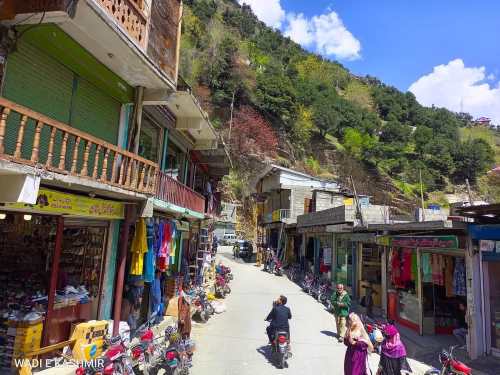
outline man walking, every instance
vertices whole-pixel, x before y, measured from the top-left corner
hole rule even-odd
[[[343,342],[346,329],[346,321],[350,311],[351,304],[351,300],[349,295],[345,289],[343,284],[337,284],[336,289],[336,293],[332,297],[332,304],[336,321],[338,338],[338,342]]]

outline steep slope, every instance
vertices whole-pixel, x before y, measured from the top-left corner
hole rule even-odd
[[[444,109],[421,107],[411,93],[402,93],[372,77],[356,77],[340,64],[309,53],[278,31],[270,29],[256,18],[249,7],[239,5],[235,0],[185,0],[181,56],[181,74],[192,87],[217,127],[222,131],[231,149],[240,177],[251,175],[255,164],[248,159],[269,159],[325,177],[355,175],[363,192],[375,195],[379,201],[405,206],[413,204],[416,188],[420,183],[420,176],[427,192],[452,188],[452,183],[463,183],[466,178],[474,183],[493,164],[493,151],[491,146],[481,138],[460,139],[459,130],[472,120],[467,114],[456,114]],[[377,184],[364,184],[368,180]]]

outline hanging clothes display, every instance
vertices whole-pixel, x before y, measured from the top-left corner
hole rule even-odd
[[[402,253],[402,264],[401,279],[402,283],[406,284],[406,283],[411,281],[412,279],[412,250],[410,249],[404,249]]]
[[[444,276],[445,291],[446,297],[452,297],[455,295],[453,287],[454,273],[454,261],[452,257],[446,257],[445,259]]]
[[[463,258],[457,258],[455,262],[455,267],[453,275],[453,286],[454,294],[458,296],[467,296],[466,283],[466,276],[465,263]]]
[[[137,222],[134,237],[132,243],[131,249],[132,257],[130,267],[130,274],[140,276],[138,275],[143,275],[143,265],[144,255],[148,250],[147,236],[146,232],[147,232],[145,220],[142,218]]]
[[[442,286],[444,285],[444,279],[443,275],[444,263],[443,258],[441,255],[437,254],[432,254],[431,258],[432,274],[432,280],[434,284]]]
[[[177,239],[178,233],[175,221],[172,221],[170,224],[171,231],[169,253],[169,263],[167,263],[171,266],[175,264],[176,257],[175,257],[177,249]]]
[[[163,226],[162,235],[159,252],[158,251],[157,267],[160,271],[165,272],[168,267],[168,261],[171,243],[172,236],[171,221],[167,221],[159,224]]]
[[[148,250],[144,257],[144,281],[150,283],[154,281],[155,265],[154,237],[154,230],[155,228],[154,223],[154,219],[149,219],[147,225],[147,242]]]

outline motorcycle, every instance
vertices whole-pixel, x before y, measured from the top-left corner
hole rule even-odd
[[[272,344],[273,357],[275,358],[276,363],[279,368],[284,369],[287,365],[287,360],[290,356],[289,347],[289,336],[288,332],[284,331],[279,331],[275,333],[275,338]]]
[[[134,372],[130,358],[127,352],[127,348],[121,336],[118,335],[111,338],[107,344],[109,346],[102,357],[87,364],[81,365],[76,369],[75,374],[78,375],[134,375]]]
[[[194,300],[194,304],[196,308],[196,312],[195,314],[204,324],[215,312],[213,307],[206,297],[206,292],[200,287],[196,293],[196,297]]]
[[[169,326],[165,332],[165,336],[169,343],[169,345],[163,350],[161,360],[158,367],[165,370],[165,375],[189,375],[190,360],[190,356],[192,353],[193,344],[189,344],[188,340],[181,340],[176,330]]]
[[[434,368],[429,370],[425,372],[425,375],[468,375],[472,374],[472,369],[463,363],[455,359],[453,353],[457,346],[451,346],[448,351],[444,350],[439,354],[439,360],[442,366],[441,370]]]
[[[331,286],[330,282],[326,281],[323,281],[319,287],[317,299],[319,303],[325,304],[329,298],[328,298],[331,294]]]
[[[225,298],[225,297],[227,293],[227,288],[225,280],[222,276],[218,275],[217,277],[216,275],[215,292],[216,296],[219,298]]]
[[[307,274],[304,279],[302,286],[302,288],[306,293],[310,294],[310,291],[313,285],[314,278],[311,274]]]
[[[274,274],[277,276],[283,276],[283,272],[282,265],[281,261],[279,259],[275,259],[274,262]]]
[[[161,354],[161,350],[164,344],[161,342],[155,342],[154,332],[151,328],[158,315],[154,313],[151,318],[137,330],[140,335],[138,344],[131,348],[131,354],[133,367],[136,373],[140,373],[140,369],[144,375],[156,375],[158,371],[157,367]]]

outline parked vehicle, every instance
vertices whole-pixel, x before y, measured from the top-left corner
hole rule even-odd
[[[196,291],[196,296],[193,302],[196,308],[195,317],[199,318],[203,323],[207,322],[211,315],[215,314],[215,310],[207,298],[205,290],[202,288],[198,288]]]
[[[216,297],[221,298],[225,298],[225,297],[227,293],[227,289],[226,282],[223,276],[219,275],[216,276],[215,289],[215,293]]]
[[[327,280],[325,280],[321,282],[318,290],[317,297],[318,302],[323,303],[321,304],[326,304],[327,300],[331,297],[331,283]]]
[[[274,274],[277,276],[283,276],[283,272],[282,263],[278,258],[275,258],[274,263]]]
[[[440,370],[435,368],[426,371],[425,375],[468,375],[472,374],[472,369],[463,363],[457,360],[455,360],[453,352],[457,347],[455,346],[451,346],[448,351],[444,350],[439,354],[439,360],[442,366]]]
[[[189,348],[186,344],[186,341],[182,340],[176,330],[169,327],[165,332],[165,337],[168,342],[168,346],[166,346],[162,352],[161,360],[157,368],[165,370],[166,375],[189,375],[190,359]]]
[[[153,314],[149,320],[137,329],[139,337],[139,344],[138,344],[131,348],[131,355],[134,371],[147,375],[156,375],[158,370],[157,367],[162,353],[162,349],[165,344],[164,340],[160,341],[154,337],[154,333],[151,328],[157,318],[157,314]]]
[[[297,265],[293,265],[289,267],[288,267],[286,271],[287,276],[291,282],[296,282],[299,280],[300,276],[300,267]]]
[[[227,246],[234,245],[237,239],[236,234],[232,233],[226,233],[228,234],[224,234],[224,236],[222,240],[221,239],[221,244]]]
[[[238,257],[245,260],[249,261],[252,259],[253,255],[253,246],[251,242],[246,240],[237,240],[234,245],[233,248],[233,254],[236,258]]]
[[[276,332],[272,347],[273,355],[276,364],[279,368],[284,369],[287,365],[287,360],[289,357],[289,335],[285,330]]]
[[[303,291],[309,294],[310,294],[310,291],[313,285],[314,278],[312,274],[308,273],[309,274],[306,274],[303,281],[302,286]]]

